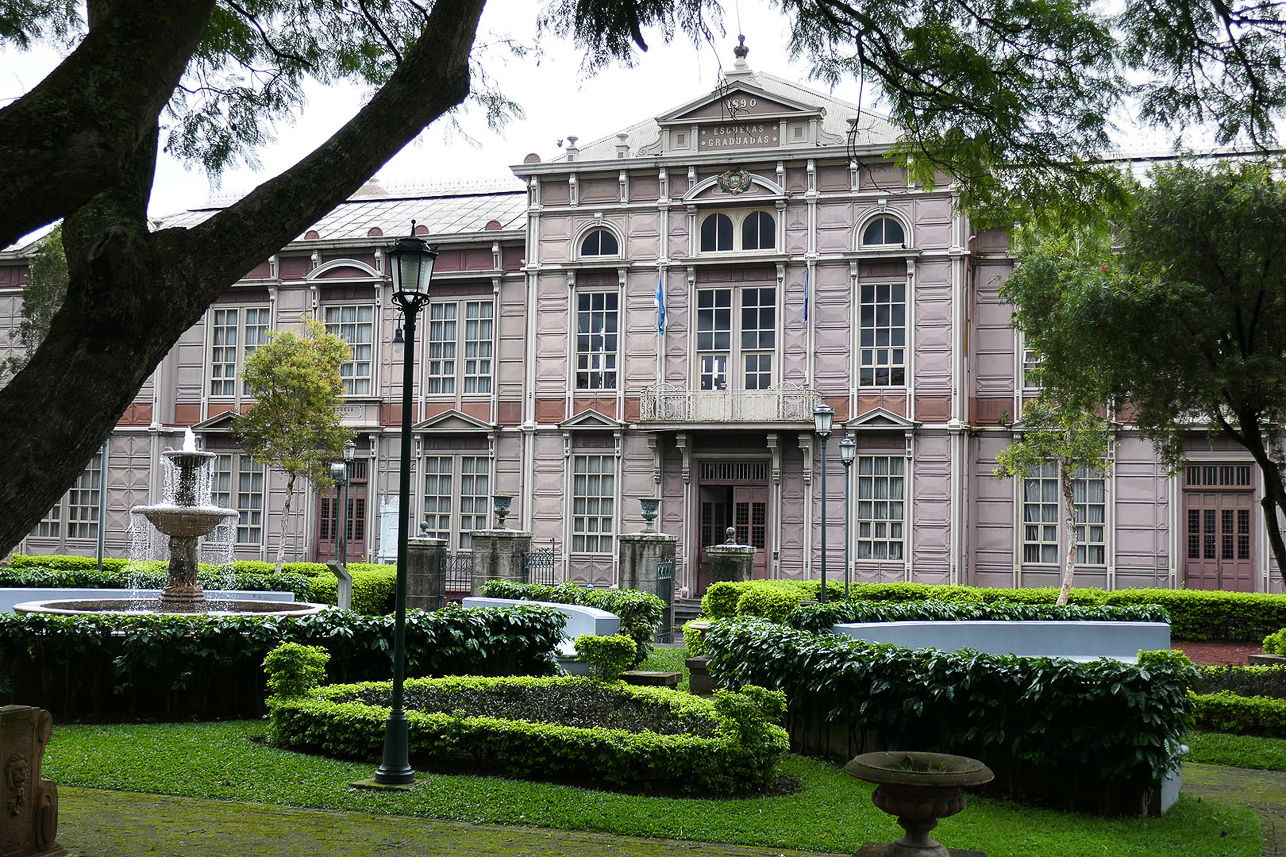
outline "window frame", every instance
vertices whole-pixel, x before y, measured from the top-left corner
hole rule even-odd
[[[619,290],[614,288],[587,288],[575,291],[574,314],[573,373],[572,388],[578,393],[617,392],[621,381],[621,298]],[[593,330],[595,317],[599,312],[603,315],[603,326],[597,334]],[[583,314],[588,314],[589,330],[581,331]],[[593,368],[592,358],[597,355],[603,359],[599,369]],[[603,307],[598,309],[593,306],[594,298],[603,298]],[[597,339],[602,339],[603,348],[596,350],[592,347]],[[609,316],[614,328],[608,333],[607,324]],[[592,383],[596,375],[602,380],[597,386]],[[588,308],[582,307],[586,301],[590,302]],[[607,303],[616,304],[609,309]],[[589,346],[582,350],[583,343]],[[609,340],[613,347],[607,347]]]
[[[1064,531],[1064,501],[1061,490],[1061,466],[1056,462],[1045,462],[1036,466],[1038,476],[1024,475],[1018,483],[1017,519],[1019,536],[1017,548],[1021,565],[1055,569],[1061,567],[1067,548],[1066,535]],[[1092,468],[1078,467],[1072,478],[1074,499],[1078,494],[1085,500],[1074,500],[1077,543],[1073,566],[1076,570],[1105,571],[1112,565],[1112,517],[1113,501],[1109,471],[1104,467]],[[1054,517],[1050,520],[1027,521],[1028,506],[1036,506],[1042,510],[1052,508]],[[1028,484],[1034,477],[1042,483],[1042,496],[1038,501],[1029,499]],[[1087,520],[1092,507],[1102,507],[1102,521]],[[1100,499],[1092,500],[1089,493],[1094,482],[1100,483]],[[1031,525],[1041,530],[1038,540],[1028,539]],[[1101,539],[1084,538],[1095,528],[1101,529]],[[1029,559],[1029,549],[1035,547],[1041,559]],[[1087,561],[1092,552],[1098,553],[1103,560],[1094,562]],[[1045,484],[1049,486],[1053,496],[1052,500],[1043,496]],[[1046,547],[1052,550],[1052,559],[1044,559]],[[1047,531],[1053,527],[1053,539]]]
[[[250,354],[266,342],[267,333],[274,329],[271,305],[260,302],[216,304],[210,308],[207,324],[208,332],[205,354],[207,363],[205,394],[209,399],[225,401],[251,397],[244,380],[243,369]],[[217,331],[230,329],[228,324],[217,325],[219,313],[236,312],[237,318],[234,328],[236,341],[230,345],[216,343]],[[232,362],[225,360],[215,361],[215,349],[232,349]],[[215,383],[232,385],[232,392],[214,392]],[[232,373],[216,377],[215,368],[232,366]],[[266,319],[266,323],[250,324],[248,315],[253,311],[258,319]],[[250,330],[258,331],[255,343],[248,342]]]
[[[900,217],[888,211],[879,211],[865,218],[857,227],[855,246],[860,250],[893,250],[900,251],[913,249],[910,226]],[[897,225],[902,233],[902,240],[897,242],[868,243],[866,239],[867,231],[879,221],[888,221]]]
[[[575,249],[576,253],[575,258],[579,260],[589,261],[618,260],[622,258],[622,250],[624,243],[622,236],[614,229],[601,222],[595,222],[582,229],[576,238]],[[611,237],[616,242],[616,250],[611,253],[604,253],[590,254],[585,252],[585,244],[593,234],[601,232]]]
[[[345,398],[372,398],[378,395],[376,368],[378,361],[375,344],[376,338],[375,331],[379,321],[376,303],[357,301],[336,301],[321,305],[320,318],[327,332],[340,337],[350,346],[350,359],[341,364],[340,368]],[[360,325],[369,325],[370,337],[368,342],[356,342],[343,335],[345,325],[353,325],[355,329]],[[355,318],[351,321],[345,321],[342,316],[342,310],[355,309]],[[363,359],[359,358],[357,349],[362,346],[369,348],[369,354]],[[340,319],[333,323],[329,317],[331,311],[340,311]],[[365,374],[358,374],[356,367],[363,363],[367,367]],[[368,321],[361,318],[362,310],[368,310],[370,314]],[[366,388],[363,392],[357,389],[361,381],[366,381]],[[345,368],[349,368],[349,374],[345,374]]]
[[[857,281],[854,297],[856,312],[855,332],[857,339],[854,350],[856,388],[880,390],[907,388],[911,374],[911,318],[912,297],[910,286],[905,280],[890,281]],[[872,293],[871,308],[871,344],[867,344],[865,333],[868,329],[865,311],[868,304],[866,296],[868,288]],[[888,306],[888,323],[880,323],[879,316],[881,306]],[[889,342],[883,345],[879,344],[879,334],[883,329],[889,332]],[[889,352],[889,359],[886,364],[876,360],[877,352]],[[871,352],[870,381],[866,379],[867,352]],[[901,319],[900,326],[894,323],[893,318],[900,302]],[[887,383],[879,383],[880,370],[887,371]],[[901,302],[893,300],[894,289],[901,289]],[[888,290],[888,300],[880,300],[880,289]],[[901,351],[900,363],[893,360],[893,353]],[[900,343],[894,343],[899,326],[901,332]],[[900,369],[900,380],[893,380]]]
[[[567,495],[571,501],[568,517],[569,539],[569,554],[604,556],[614,556],[616,551],[618,515],[616,498],[619,470],[619,463],[615,452],[608,450],[585,450],[573,452],[570,456],[570,489]],[[591,480],[597,480],[597,491],[591,494],[589,490]],[[596,460],[601,469],[594,471],[590,470],[591,460]],[[610,481],[606,492],[602,487],[605,476]],[[585,480],[584,491],[581,490],[580,476]],[[610,469],[602,470],[603,463],[610,463]],[[596,525],[597,529],[588,528],[591,521]],[[608,505],[608,512],[603,512],[604,502]],[[579,469],[581,461],[585,462],[583,470]]]
[[[58,540],[61,544],[71,540],[79,542],[97,540],[102,522],[99,518],[99,506],[102,501],[106,475],[105,469],[107,462],[100,448],[77,477],[75,481],[24,538]],[[83,491],[91,497],[89,503],[73,502]],[[73,510],[85,510],[86,517],[72,517]],[[77,534],[82,527],[89,531],[86,535]],[[88,476],[89,482],[84,484]]]
[[[738,209],[714,209],[701,212],[695,219],[695,231],[692,242],[693,255],[721,257],[736,253],[740,254],[765,255],[775,254],[781,252],[777,247],[779,222],[778,212],[762,207]],[[707,220],[719,216],[728,218],[731,226],[730,247],[725,249],[704,250],[704,231]],[[760,215],[767,218],[771,226],[768,233],[772,240],[772,247],[745,248],[745,225],[752,215]],[[716,247],[718,243],[716,235]]]
[[[782,335],[781,289],[775,284],[749,284],[733,285],[698,285],[693,289],[692,304],[694,310],[691,388],[700,391],[727,390],[745,392],[771,389],[780,383]],[[726,330],[715,327],[708,330],[702,329],[702,313],[715,313],[714,319],[717,324],[719,311],[728,312],[728,326]],[[726,291],[730,297],[726,307],[719,304],[702,307],[703,295],[715,295]],[[746,297],[752,291],[760,294],[767,291],[772,293],[772,302],[747,304]],[[761,359],[766,356],[770,363],[767,373],[758,365],[752,373],[747,363],[749,357]],[[753,388],[746,384],[751,373],[758,378],[768,374],[768,384],[758,383]],[[755,312],[760,326],[751,328],[744,327],[748,312]],[[773,324],[769,327],[762,326],[762,315],[771,311]],[[712,367],[718,362],[722,357],[722,371],[707,373],[707,363]],[[746,338],[754,332],[761,338],[759,343],[750,346]],[[717,336],[727,334],[727,347],[719,349]],[[764,345],[761,339],[767,333],[771,338],[770,344]],[[722,376],[724,384],[719,387],[713,379]],[[708,347],[703,347],[703,337],[711,337]],[[712,378],[710,384],[705,386],[704,378],[709,373]]]
[[[489,397],[494,393],[496,385],[497,317],[496,301],[492,295],[459,295],[430,301],[424,312],[423,333],[423,355],[420,360],[421,388],[426,396],[456,399],[468,397]],[[455,327],[452,340],[434,340],[434,326],[449,321]],[[490,338],[469,339],[470,327],[473,322],[490,325]],[[450,319],[435,319],[432,314],[437,308],[454,307],[455,316]],[[432,356],[434,345],[451,345],[452,354],[449,358]],[[453,367],[450,373],[431,371],[433,362],[452,362]],[[489,307],[490,315],[474,318],[469,315],[472,306]],[[469,372],[470,363],[487,363],[488,372]],[[480,343],[485,354],[470,355],[471,343]],[[448,392],[441,388],[447,380],[453,389]],[[474,383],[475,389],[469,391],[470,382]],[[433,389],[436,381],[439,389]]]
[[[463,552],[472,550],[471,538],[465,534],[490,527],[492,486],[494,482],[492,457],[484,451],[458,451],[430,449],[421,454],[419,487],[420,521],[426,523],[430,497],[440,500],[445,497],[449,505],[444,513],[439,507],[432,514],[446,521],[447,529],[440,528],[441,520],[437,521],[438,525],[425,530],[430,537],[446,539],[448,551]],[[450,461],[450,470],[446,472],[450,479],[449,494],[429,494],[427,483],[431,475],[429,469],[429,462]],[[471,493],[465,494],[466,477],[474,480],[475,486]],[[476,482],[479,476],[483,477],[482,493],[478,493]],[[465,460],[470,461],[475,469],[466,473]],[[440,479],[444,471],[437,469],[431,474]],[[466,500],[473,501],[470,510],[466,512]],[[467,516],[473,525],[466,527],[464,521]],[[479,518],[483,520],[481,526],[476,525]]]
[[[231,450],[219,450],[216,454],[211,482],[212,501],[215,505],[236,510],[238,514],[233,541],[234,547],[263,547],[267,518],[266,505],[268,499],[267,466],[254,461],[246,452]],[[226,474],[228,481],[226,490],[220,490],[219,479]],[[258,507],[250,503],[242,503],[244,498],[258,496]],[[242,477],[249,477],[251,487],[247,489],[243,487]],[[224,457],[228,459],[229,468],[225,471],[221,466]],[[257,512],[257,520],[252,521],[249,516]],[[248,538],[251,532],[257,532],[255,539]]]
[[[908,504],[907,489],[910,475],[905,453],[891,453],[858,454],[853,464],[855,506],[853,511],[854,535],[854,561],[862,563],[892,563],[905,564],[907,560],[907,511]],[[863,498],[863,480],[870,480],[871,496]],[[876,489],[877,480],[882,481],[886,488],[883,498]],[[869,555],[863,556],[863,542],[869,542],[871,550]],[[871,505],[870,514],[863,517],[863,504]],[[898,482],[898,497],[893,497],[894,478]],[[885,549],[884,556],[876,555],[881,544]],[[876,514],[881,504],[885,506],[883,516]],[[863,469],[869,461],[870,473],[863,473]],[[884,462],[884,473],[879,472],[879,462]],[[893,462],[898,464],[899,473],[894,473]],[[892,508],[895,504],[899,507],[896,517]],[[892,555],[893,545],[897,546],[897,556]],[[879,534],[881,524],[885,525],[883,536]],[[863,538],[864,526],[869,535]]]

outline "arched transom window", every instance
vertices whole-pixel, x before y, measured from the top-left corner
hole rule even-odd
[[[869,222],[863,230],[861,238],[861,247],[906,247],[905,233],[902,224],[896,219],[890,216],[879,216]]]
[[[587,233],[582,241],[580,251],[581,257],[613,256],[619,255],[619,243],[615,235],[609,230],[602,228],[596,228]]]

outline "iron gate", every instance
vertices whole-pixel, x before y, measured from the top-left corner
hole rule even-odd
[[[659,630],[656,636],[656,643],[673,643],[674,607],[673,603],[674,585],[673,575],[674,569],[674,558],[660,562],[657,567],[656,584],[656,595],[665,603]]]
[[[450,600],[458,600],[470,594],[472,586],[473,556],[470,552],[456,554],[442,554],[439,567],[439,607],[443,607]]]
[[[554,585],[556,550],[557,543],[555,538],[551,538],[549,548],[528,551],[523,554],[522,573],[522,580],[523,584]]]

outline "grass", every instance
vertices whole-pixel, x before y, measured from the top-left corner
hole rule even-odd
[[[871,786],[848,776],[837,766],[795,756],[786,757],[782,772],[801,781],[798,793],[748,799],[710,800],[636,796],[488,777],[436,774],[423,776],[424,784],[408,793],[387,793],[351,789],[349,782],[371,775],[376,762],[355,763],[283,751],[254,742],[267,730],[262,720],[212,723],[57,725],[44,762],[44,774],[59,785],[414,816],[488,824],[531,826],[641,836],[852,853],[869,841],[889,841],[902,833],[893,820],[870,804]],[[991,857],[1114,855],[1118,857],[1170,857],[1189,854],[1207,857],[1256,857],[1262,841],[1259,822],[1249,810],[1184,796],[1165,818],[1104,818],[1023,807],[1001,801],[971,797],[965,813],[943,821],[935,835],[953,848],[985,850]]]
[[[1219,733],[1195,732],[1188,737],[1190,751],[1187,761],[1200,763],[1261,770],[1286,771],[1286,740],[1280,739]]]
[[[689,690],[689,674],[684,664],[687,657],[687,648],[655,648],[637,669],[653,671],[678,672],[682,675],[677,689],[685,692]]]

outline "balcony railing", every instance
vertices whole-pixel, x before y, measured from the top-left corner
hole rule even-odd
[[[758,390],[694,390],[666,384],[645,388],[641,397],[640,422],[668,422],[691,423],[716,422],[812,422],[814,408],[824,400],[816,390],[790,383],[783,383],[770,388]]]

